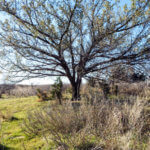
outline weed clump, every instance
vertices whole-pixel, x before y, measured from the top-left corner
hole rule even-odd
[[[50,98],[47,92],[45,91],[43,91],[39,89],[37,89],[37,95],[39,99],[39,101],[45,101],[50,100]]]
[[[8,111],[5,113],[0,112],[0,122],[7,121],[11,121],[18,120],[18,118],[14,117],[12,112]]]

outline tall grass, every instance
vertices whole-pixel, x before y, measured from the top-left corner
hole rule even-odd
[[[149,120],[150,118],[149,114],[145,114],[144,110],[147,104],[146,102],[141,100],[137,99],[133,105],[126,103],[119,105],[115,103],[104,103],[103,101],[97,102],[93,104],[85,103],[80,103],[81,106],[77,105],[78,109],[74,109],[72,106],[72,103],[67,103],[61,106],[52,106],[46,107],[41,110],[37,110],[28,114],[28,118],[24,122],[23,128],[26,134],[31,136],[37,135],[45,137],[48,142],[52,140],[55,145],[60,148],[65,149],[80,149],[84,150],[93,149],[100,149],[111,150],[120,149],[127,150],[131,149],[135,150],[139,150],[148,148],[148,137],[150,133],[148,127],[150,124]]]

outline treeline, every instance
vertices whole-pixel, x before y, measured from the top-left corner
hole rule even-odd
[[[13,84],[1,84],[0,87],[0,97],[1,99],[3,95],[13,96],[17,97],[26,96],[31,96],[36,95],[37,89],[40,89],[45,91],[49,90],[51,86],[50,84],[46,85],[25,85],[17,84],[19,85]]]

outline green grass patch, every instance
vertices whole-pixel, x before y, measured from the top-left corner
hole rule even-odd
[[[39,102],[37,101],[37,97],[36,96],[34,97],[20,98],[16,98],[4,99],[0,100],[0,112],[5,116],[12,119],[8,120],[1,120],[0,137],[0,149],[20,150],[23,149],[31,150],[40,149],[45,149],[46,141],[41,137],[28,138],[24,133],[22,127],[21,128],[24,119],[26,118],[26,114],[30,111],[41,107],[51,102]]]

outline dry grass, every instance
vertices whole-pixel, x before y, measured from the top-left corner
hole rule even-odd
[[[112,104],[102,102],[91,104],[80,103],[81,106],[77,105],[78,109],[74,109],[71,103],[64,104],[63,106],[52,106],[44,108],[44,110],[38,110],[28,114],[28,119],[24,123],[24,128],[25,132],[29,135],[38,135],[43,136],[49,141],[50,139],[60,148],[72,150],[70,149],[82,149],[84,150],[97,148],[102,149],[108,150],[113,149],[111,150],[120,149],[127,150],[131,149],[135,150],[140,149],[147,146],[145,143],[148,141],[149,131],[146,127],[150,125],[148,124],[148,120],[150,116],[148,114],[144,114],[144,109],[146,105],[147,105],[145,101],[137,100],[134,105],[129,105],[126,103],[122,105]],[[143,140],[145,142],[143,145]]]
[[[114,95],[110,95],[107,100],[103,98],[101,89],[91,88],[84,86],[82,93],[82,98],[81,102],[73,102],[64,101],[63,105],[59,106],[56,102],[44,102],[38,103],[36,97],[32,99],[30,98],[22,99],[20,98],[12,100],[3,100],[0,105],[2,113],[0,114],[0,118],[4,119],[3,122],[4,141],[4,145],[17,148],[23,145],[22,139],[19,140],[17,145],[14,137],[18,136],[25,137],[24,140],[26,149],[38,149],[42,149],[77,150],[138,150],[149,150],[150,138],[150,91],[147,87],[142,89],[142,94],[131,96],[126,93],[129,93],[125,91],[124,95],[121,99],[121,92],[116,98]],[[16,117],[20,120],[11,121],[12,116]],[[24,118],[23,130],[20,127]],[[7,131],[11,133],[10,135],[7,135]],[[25,114],[28,111],[27,119]],[[28,135],[29,136],[24,135],[23,131]],[[135,90],[137,94],[139,90]],[[64,93],[68,96],[68,92]],[[130,100],[133,103],[129,103]],[[132,88],[129,87],[131,91]]]
[[[144,82],[140,82],[138,83],[120,83],[118,84],[119,88],[119,94],[127,95],[127,96],[131,95],[140,96],[147,96],[147,92],[145,91],[150,91],[150,87]]]
[[[4,113],[3,114],[0,110],[0,122],[7,121],[7,122],[10,121],[17,120],[17,118],[13,116],[13,112],[9,111],[7,111]]]

